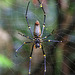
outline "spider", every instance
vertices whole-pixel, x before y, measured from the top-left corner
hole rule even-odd
[[[45,39],[52,35],[53,33],[53,31],[48,35],[42,38],[42,37],[44,30],[45,26],[46,14],[42,4],[40,1],[41,0],[38,0],[39,3],[41,8],[42,8],[44,15],[44,19],[42,31],[41,33],[40,25],[39,21],[36,21],[34,27],[34,36],[33,34],[30,26],[29,23],[27,16],[28,9],[30,2],[29,0],[26,10],[26,14],[25,15],[28,27],[30,31],[32,36],[34,37],[32,38],[28,36],[23,35],[25,34],[19,33],[20,35],[25,37],[31,40],[30,42],[25,42],[17,49],[16,50],[16,55],[17,57],[17,53],[20,48],[25,44],[29,43],[33,43],[32,48],[29,59],[30,59],[29,64],[29,75],[31,74],[31,62],[33,50],[33,48],[41,48],[43,53],[44,59],[44,75],[46,74],[46,55],[43,49],[42,41],[43,42],[61,42],[63,41],[51,40],[43,40]]]

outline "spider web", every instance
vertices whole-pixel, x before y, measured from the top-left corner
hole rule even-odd
[[[8,40],[11,45],[9,45],[7,49],[6,49],[7,51],[2,54],[4,54],[12,61],[13,65],[13,66],[11,69],[8,65],[8,70],[4,69],[3,72],[1,70],[0,73],[2,75],[20,75],[28,75],[29,59],[30,52],[31,50],[32,44],[28,44],[23,46],[18,52],[18,57],[15,56],[15,50],[25,41],[31,41],[19,35],[18,32],[21,32],[28,36],[32,37],[28,29],[24,14],[25,14],[25,11],[28,1],[25,1],[25,2],[22,0],[17,1],[17,5],[15,1],[5,0],[6,1],[5,3],[6,7],[0,9],[2,13],[0,19],[2,21],[1,24],[2,25],[4,25],[5,32],[6,30],[11,38],[11,41]],[[49,34],[53,29],[54,31],[53,35],[48,38],[49,39],[51,40],[52,39],[67,41],[68,42],[62,43],[43,43],[45,52],[46,52],[47,62],[47,75],[53,75],[53,73],[56,73],[57,75],[63,73],[64,75],[71,74],[75,74],[75,57],[75,49],[74,44],[75,46],[75,41],[74,36],[75,38],[75,33],[74,29],[70,29],[74,24],[72,21],[71,26],[70,28],[63,27],[62,29],[57,29],[58,25],[57,24],[57,14],[53,12],[56,12],[57,11],[55,6],[59,5],[52,2],[51,1],[50,5],[47,5],[47,9],[45,8],[47,12],[46,26],[43,37],[48,34]],[[38,75],[36,74],[43,75],[43,71],[44,67],[42,50],[40,49],[34,49],[32,61],[32,75]],[[29,21],[31,28],[32,26],[32,32],[34,28],[34,26],[33,26],[36,20],[39,20],[40,22],[41,27],[42,29],[43,19],[43,13],[41,9],[40,9],[38,4],[34,4],[37,6],[35,6],[31,3],[29,7],[28,16]],[[12,4],[13,8],[11,6]],[[7,8],[6,10],[4,9]],[[39,10],[39,15],[38,13]],[[50,12],[51,10],[52,12]],[[9,46],[11,46],[10,48]],[[21,2],[23,3],[20,3]],[[9,51],[8,49],[9,48]]]

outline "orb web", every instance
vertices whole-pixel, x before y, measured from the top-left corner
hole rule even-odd
[[[47,75],[53,75],[53,73],[61,75],[62,74],[66,75],[69,74],[75,74],[75,67],[74,69],[75,63],[74,65],[75,61],[75,46],[74,48],[75,42],[75,32],[74,21],[74,17],[72,13],[71,16],[69,14],[65,14],[65,12],[58,9],[57,6],[60,5],[53,0],[52,2],[51,0],[44,3],[44,1],[42,0],[44,4],[43,6],[44,6],[47,16],[46,19],[46,25],[43,36],[42,37],[49,34],[53,30],[54,30],[53,35],[48,38],[48,39],[53,40],[51,39],[55,40],[64,41],[61,43],[51,43],[53,42],[47,43],[43,43],[45,52],[46,52],[47,62],[46,61],[47,67]],[[21,0],[17,1],[5,0],[6,1],[2,1],[2,4],[0,8],[0,12],[1,16],[0,15],[1,24],[1,28],[3,28],[3,31],[1,32],[5,31],[10,35],[7,37],[6,38],[10,37],[8,41],[7,42],[8,45],[3,44],[3,46],[1,46],[6,48],[2,48],[2,51],[1,51],[4,56],[4,53],[6,57],[11,60],[13,67],[7,67],[7,70],[3,68],[1,68],[5,70],[1,70],[1,75],[11,75],[26,75],[28,74],[29,62],[29,58],[32,45],[33,44],[27,44],[25,45],[18,51],[17,56],[16,58],[15,54],[15,50],[25,41],[31,41],[19,35],[18,32],[21,32],[26,35],[32,37],[28,29],[25,17],[25,12],[28,1],[24,0],[26,1]],[[33,31],[34,27],[34,24],[36,20],[39,20],[40,22],[41,28],[42,30],[43,22],[43,13],[41,9],[39,4],[38,3],[34,4],[31,2],[29,7],[28,14],[29,23],[30,23],[32,31]],[[43,75],[44,69],[43,55],[41,51],[41,49],[34,49],[34,51],[32,59],[32,74],[35,75],[40,74],[38,75]],[[66,15],[65,18],[68,18],[64,20],[62,16],[62,18],[59,17],[58,19],[58,15],[61,16],[58,13],[58,12],[62,14],[63,16],[64,14]],[[71,19],[69,21],[69,17],[68,17],[69,15]],[[67,10],[65,8],[65,7],[63,9]],[[5,32],[1,34],[3,35]]]

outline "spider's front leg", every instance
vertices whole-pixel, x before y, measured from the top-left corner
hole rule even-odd
[[[25,44],[34,42],[32,41],[30,42],[25,42],[17,49],[16,50],[15,55],[17,58],[17,53],[20,48]]]
[[[29,64],[29,75],[31,74],[31,62],[33,50],[34,44],[33,44],[31,52],[29,59],[30,59]]]
[[[64,41],[52,40],[43,40],[43,42],[62,42]]]
[[[43,49],[43,45],[40,46],[42,46],[42,50],[44,58],[44,75],[46,74],[46,55]]]

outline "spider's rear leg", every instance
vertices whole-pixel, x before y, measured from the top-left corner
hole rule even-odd
[[[24,37],[29,38],[27,39],[34,40],[32,38],[23,34],[19,32],[18,34],[19,34]]]
[[[43,39],[45,39],[51,36],[52,34],[53,36],[54,31],[54,29],[50,34],[42,38]]]
[[[41,9],[42,7],[42,9],[44,13],[44,19],[42,31],[41,36],[42,36],[44,31],[46,18],[46,13],[41,2],[40,1],[40,0],[37,1],[39,2]]]
[[[29,23],[27,16],[29,4],[30,4],[30,1],[29,1],[27,6],[26,13],[25,15],[28,26],[28,27],[30,31],[32,36],[33,36],[33,34],[30,26]]]

